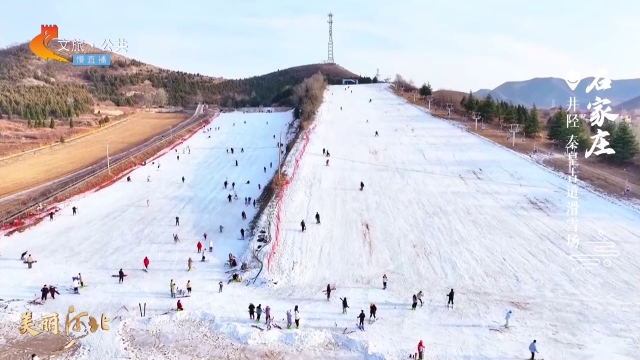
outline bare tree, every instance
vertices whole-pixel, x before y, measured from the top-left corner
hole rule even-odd
[[[168,102],[168,96],[166,92],[163,88],[160,88],[155,91],[153,101],[155,105],[160,106],[165,106]]]
[[[154,97],[154,93],[152,92],[145,92],[142,97],[143,101],[143,106],[146,106],[150,112],[150,109],[153,103]]]

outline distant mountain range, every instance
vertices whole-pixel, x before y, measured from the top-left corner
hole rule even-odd
[[[593,81],[593,77],[582,79],[575,91],[571,91],[564,79],[549,77],[551,78],[535,78],[530,80],[507,82],[492,90],[482,89],[475,92],[473,96],[484,98],[489,94],[496,100],[501,100],[530,107],[535,104],[538,108],[550,108],[554,106],[560,106],[567,107],[570,97],[576,97],[579,109],[586,110],[587,105],[595,100],[595,96],[610,99],[612,106],[620,105],[629,100],[640,97],[640,79],[611,80],[611,89],[600,91],[593,89],[587,94],[586,89]],[[640,109],[640,98],[630,104]],[[625,111],[634,109],[625,106]]]
[[[635,110],[640,110],[640,96],[638,96],[631,99],[617,105],[613,106],[613,110],[617,112],[632,112]]]

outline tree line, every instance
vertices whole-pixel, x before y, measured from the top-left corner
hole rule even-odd
[[[460,104],[469,114],[474,113],[478,113],[483,121],[487,123],[492,123],[496,121],[501,125],[519,124],[523,126],[524,135],[528,137],[537,137],[542,129],[542,126],[539,117],[539,113],[535,105],[531,109],[527,109],[525,106],[508,103],[504,101],[495,101],[489,94],[483,99],[476,98],[470,91],[469,96],[464,96],[460,102]]]
[[[497,120],[499,124],[521,124],[526,137],[537,137],[544,127],[539,118],[538,110],[534,105],[530,110],[521,105],[515,105],[502,101],[495,101],[489,94],[483,99],[476,98],[471,93],[463,98],[460,104],[468,113],[479,113],[485,122],[491,123]],[[591,148],[593,144],[592,138],[597,132],[597,128],[590,125],[582,119],[567,124],[567,111],[561,108],[548,118],[545,123],[547,130],[547,138],[561,146],[565,147],[570,139],[574,139],[580,152]],[[614,150],[616,154],[603,154],[598,158],[612,163],[622,163],[630,160],[638,154],[638,141],[629,124],[623,121],[606,121],[600,129],[609,133],[606,139],[609,143],[608,147]]]
[[[17,116],[24,119],[29,120],[29,125],[38,127],[43,126],[50,126],[43,121],[49,118],[64,118],[68,119],[90,111],[92,110],[93,102],[92,96],[86,87],[73,85],[39,86],[12,86],[4,84],[0,84],[0,114],[4,114],[9,119]]]
[[[575,141],[579,151],[584,151],[593,147],[593,141],[591,137],[597,133],[598,128],[587,123],[580,119],[574,122],[567,122],[567,114],[566,110],[561,109],[550,117],[547,123],[548,129],[547,138],[561,146],[566,147],[571,138]],[[629,124],[623,121],[618,121],[614,122],[605,120],[600,130],[605,131],[609,134],[605,139],[610,143],[606,147],[614,150],[615,154],[601,154],[598,158],[611,163],[622,163],[630,160],[638,154],[638,141]]]

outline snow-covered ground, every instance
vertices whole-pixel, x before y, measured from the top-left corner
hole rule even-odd
[[[426,359],[525,359],[530,341],[537,339],[541,359],[639,359],[640,310],[637,306],[640,248],[640,213],[582,188],[579,193],[580,246],[567,246],[567,180],[527,159],[434,118],[393,95],[383,85],[329,86],[295,175],[281,202],[280,235],[269,273],[264,271],[256,285],[226,284],[225,262],[231,252],[240,260],[250,258],[254,244],[238,241],[242,209],[251,219],[256,210],[242,203],[245,196],[256,198],[278,164],[277,137],[291,119],[290,113],[223,114],[210,125],[221,130],[197,134],[175,151],[160,158],[161,169],[152,164],[133,171],[131,184],[124,181],[66,204],[54,220],[0,240],[0,299],[32,299],[44,284],[59,284],[61,295],[42,306],[29,306],[35,316],[58,311],[63,319],[70,304],[97,317],[102,313],[115,319],[109,332],[98,332],[83,339],[77,358],[194,358],[240,352],[226,349],[243,346],[258,352],[267,348],[293,354],[292,359],[306,358],[391,359],[407,358],[421,338],[426,344]],[[301,329],[261,331],[252,327],[246,311],[250,302],[271,307],[275,321],[282,326],[286,310],[300,306]],[[614,243],[619,255],[608,259],[611,265],[583,269],[570,255],[599,255],[591,241],[600,241],[599,232]],[[3,339],[6,331],[16,334],[24,301],[10,302],[0,317]],[[183,300],[185,312],[168,312],[176,303],[169,295],[170,278],[181,288],[191,279],[194,295]],[[378,321],[359,332],[355,326],[359,310],[367,312],[371,301],[378,307]],[[214,242],[214,252],[207,254],[208,262],[201,263],[195,247],[205,231]],[[66,293],[72,276],[81,272],[87,285],[78,296]],[[226,177],[235,182],[239,200],[229,205],[222,183]],[[38,261],[30,271],[17,259],[27,249]],[[411,312],[411,296],[422,289],[425,305]],[[446,295],[452,287],[456,292],[454,309],[446,308]],[[508,309],[515,311],[509,330],[501,328]],[[337,287],[329,302],[322,291],[329,282]],[[122,267],[128,275],[122,285],[113,276]],[[147,303],[147,318],[139,318],[138,303]],[[342,314],[339,296],[349,301],[348,315]],[[148,274],[141,270],[144,256],[152,262]],[[387,273],[390,288],[382,290],[382,274]],[[331,151],[330,164],[326,167],[322,149]],[[195,260],[195,270],[187,272],[187,258]],[[171,234],[178,232],[181,242],[174,245]],[[300,220],[305,219],[308,231],[300,232]],[[259,223],[272,222],[271,237],[275,239],[273,217]],[[258,255],[266,261],[270,246]],[[320,213],[322,224],[315,224],[314,213]],[[223,293],[218,293],[218,281],[225,282]],[[247,280],[258,271],[242,274]],[[180,216],[180,226],[175,226],[175,216]],[[70,215],[75,204],[79,215]],[[181,153],[189,145],[192,154]],[[234,146],[234,156],[225,152]]]

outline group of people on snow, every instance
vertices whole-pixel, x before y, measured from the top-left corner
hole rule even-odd
[[[300,324],[300,314],[298,305],[294,305],[293,316],[290,309],[286,311],[287,329],[291,329],[293,325],[293,321],[295,321],[296,329],[298,329]],[[260,319],[263,312],[262,306],[260,303],[257,307],[251,302],[248,307],[249,313],[249,319],[253,320],[257,323],[260,323]],[[265,316],[265,323],[268,330],[273,326],[280,327],[273,323],[273,315],[269,306],[266,306],[264,310]]]

